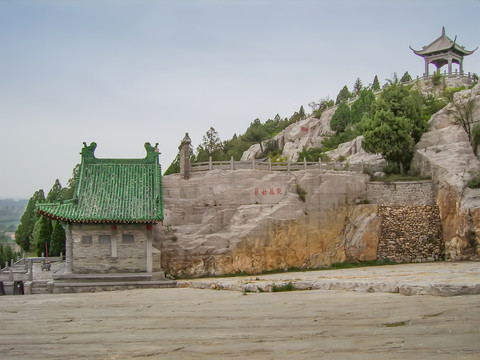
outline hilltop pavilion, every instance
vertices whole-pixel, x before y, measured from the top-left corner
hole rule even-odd
[[[448,64],[448,75],[452,75],[452,63],[455,63],[459,65],[459,73],[463,75],[463,57],[471,54],[479,48],[472,50],[466,50],[465,47],[456,43],[456,38],[453,40],[446,36],[445,31],[445,27],[443,27],[441,36],[428,45],[423,47],[421,50],[414,50],[411,46],[410,48],[415,54],[424,58],[425,62],[425,73],[424,75],[428,77],[429,73],[429,64],[434,64],[438,70],[444,65]]]

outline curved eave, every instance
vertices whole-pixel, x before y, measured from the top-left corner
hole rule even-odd
[[[409,47],[416,55],[424,57],[429,55],[436,54],[444,52],[447,52],[451,50],[461,53],[464,57],[470,55],[475,52],[478,48],[478,47],[473,50],[467,50],[460,47],[455,44],[454,43],[451,47],[442,49],[431,50],[425,49],[427,50],[417,50],[413,49],[410,45]]]
[[[79,219],[67,217],[39,210],[38,212],[39,214],[52,220],[56,220],[68,223],[89,224],[154,224],[158,222],[163,220],[163,217],[159,217],[148,219],[117,219],[113,218],[105,219],[85,218]]]

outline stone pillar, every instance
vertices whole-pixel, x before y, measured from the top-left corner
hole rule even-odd
[[[183,177],[185,179],[189,179],[191,170],[190,157],[190,148],[191,140],[189,137],[188,133],[186,133],[179,147],[179,159],[180,173]]]
[[[425,77],[428,78],[429,74],[429,63],[427,59],[425,59]]]
[[[117,247],[118,241],[118,236],[117,225],[112,225],[111,238],[111,254],[112,258],[114,258],[118,257]]]
[[[69,274],[73,273],[73,239],[71,225],[67,223],[66,223],[64,224],[63,225],[65,230],[66,236],[66,248],[65,269],[64,273]]]
[[[448,74],[449,76],[452,75],[452,60],[451,56],[448,60]]]
[[[152,254],[153,254],[152,248],[153,240],[153,232],[152,225],[147,225],[146,228],[147,234],[146,239],[147,237],[146,248],[146,263],[147,273],[152,273],[153,271],[153,258]]]

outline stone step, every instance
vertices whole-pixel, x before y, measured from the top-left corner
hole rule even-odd
[[[152,288],[158,289],[161,288],[175,288],[177,283],[175,280],[152,280],[150,281],[108,281],[104,282],[98,281],[80,282],[82,281],[59,282],[55,282],[54,289],[54,293],[73,293],[88,292],[111,291]]]

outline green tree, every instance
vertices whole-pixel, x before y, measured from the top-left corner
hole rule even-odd
[[[410,91],[404,86],[396,81],[389,84],[381,94],[375,106],[375,111],[374,115],[365,121],[365,128],[363,146],[365,150],[374,153],[381,153],[388,162],[398,165],[402,173],[409,168],[410,162],[413,156],[413,149],[415,144],[420,138],[427,127],[427,123],[422,116],[422,99],[419,93],[415,91]]]
[[[178,152],[175,158],[167,169],[163,175],[168,175],[181,172],[180,171],[180,155]]]
[[[41,215],[40,217],[34,225],[33,234],[34,249],[39,257],[43,251],[44,254],[46,252],[46,248],[50,249],[50,244],[52,232],[52,226],[51,221]]]
[[[404,83],[412,81],[412,78],[408,72],[409,71],[406,71],[400,80],[401,83]]]
[[[66,235],[62,225],[61,222],[58,221],[57,220],[53,226],[53,231],[52,231],[49,251],[49,255],[54,256],[59,256],[61,252],[62,253],[65,254],[65,245]]]
[[[351,122],[355,124],[356,123],[360,123],[364,115],[371,116],[373,112],[373,107],[375,103],[375,96],[372,90],[368,89],[365,89],[360,92],[358,99],[351,105]]]
[[[378,77],[379,76],[375,75],[372,85],[372,90],[377,91],[375,90],[380,90],[381,87],[379,82]]]
[[[63,187],[62,189],[61,196],[62,200],[66,200],[71,199],[73,198],[77,187],[79,176],[80,165],[78,163],[74,168],[72,172],[72,177],[68,180],[67,185],[67,187]]]
[[[337,133],[344,132],[346,128],[350,123],[351,120],[350,109],[346,102],[347,101],[342,101],[338,106],[336,110],[334,115],[332,117],[330,124],[330,128]]]
[[[30,199],[28,203],[25,211],[21,218],[20,223],[15,233],[16,243],[26,252],[30,251],[33,243],[33,231],[35,224],[40,216],[37,212],[35,206],[38,203],[44,202],[45,200],[44,194],[43,190],[38,190]]]
[[[219,157],[221,150],[221,141],[219,137],[218,132],[211,126],[202,139],[202,143],[197,147],[197,155],[196,160],[200,162],[203,161],[208,161],[210,156],[214,161],[221,160]]]
[[[340,91],[336,99],[335,104],[338,104],[342,102],[343,101],[347,101],[350,99],[351,95],[350,91],[349,91],[347,86],[345,85]]]
[[[262,154],[264,153],[264,150],[262,142],[268,137],[267,133],[265,132],[259,119],[256,119],[250,126],[247,130],[245,134],[245,139],[250,142],[253,143],[257,143],[260,145],[260,149]]]
[[[48,194],[44,202],[51,203],[61,202],[63,199],[62,187],[59,180],[57,178],[54,184]]]
[[[363,85],[360,79],[361,78],[357,78],[357,80],[355,82],[353,89],[353,94],[358,95],[362,91],[363,87]]]

